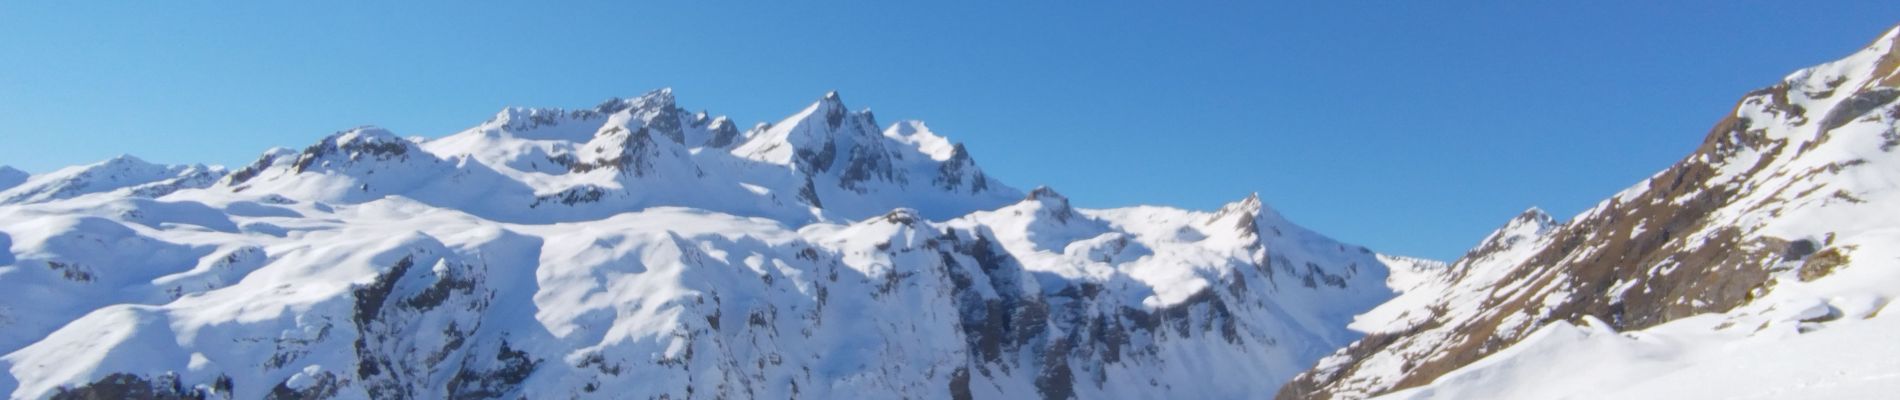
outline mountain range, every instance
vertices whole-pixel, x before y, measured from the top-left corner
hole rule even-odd
[[[1771,397],[1877,398],[1900,389],[1900,318],[1879,312],[1900,290],[1900,158],[1900,29],[1844,59],[1803,70],[1745,96],[1683,160],[1564,221],[1533,208],[1508,221],[1459,260],[1444,262],[1385,254],[1303,228],[1250,194],[1211,211],[1152,206],[1085,210],[1048,186],[1022,190],[984,172],[970,150],[916,120],[884,124],[829,92],[780,121],[741,128],[730,119],[681,107],[668,88],[583,109],[509,108],[468,129],[440,137],[404,137],[371,125],[335,132],[302,149],[272,148],[243,168],[154,164],[129,156],[34,175],[0,166],[0,292],[0,390],[15,398],[894,398],[975,399],[1219,398],[1224,399],[1723,398],[1766,393]]]

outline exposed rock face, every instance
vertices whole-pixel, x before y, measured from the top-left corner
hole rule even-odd
[[[1844,215],[1879,215],[1864,198],[1880,198],[1892,185],[1868,179],[1896,166],[1891,155],[1900,109],[1896,104],[1896,32],[1891,32],[1866,49],[1843,60],[1797,72],[1779,84],[1747,94],[1731,114],[1716,124],[1700,147],[1683,160],[1556,228],[1539,215],[1520,216],[1452,267],[1454,280],[1445,299],[1422,309],[1432,318],[1372,335],[1337,353],[1281,390],[1284,399],[1359,398],[1423,384],[1515,343],[1533,330],[1552,323],[1596,318],[1619,330],[1640,329],[1696,314],[1728,311],[1776,288],[1772,275],[1807,262],[1838,266],[1842,253],[1852,251],[1835,240],[1869,232],[1867,218],[1835,218]]]

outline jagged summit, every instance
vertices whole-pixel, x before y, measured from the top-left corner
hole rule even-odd
[[[1026,211],[1036,216],[1040,219],[1046,219],[1058,224],[1067,224],[1077,217],[1076,210],[1072,207],[1068,198],[1047,186],[1039,186],[1033,190],[1018,203],[1009,208],[1021,211]]]
[[[1257,237],[1263,227],[1269,228],[1284,222],[1284,218],[1275,210],[1262,201],[1256,191],[1239,200],[1225,204],[1206,219],[1203,224],[1213,227],[1230,227],[1238,229],[1239,234],[1244,237]]]
[[[811,107],[816,109],[818,115],[823,115],[828,118],[836,113],[849,111],[838,91],[832,90],[827,92],[817,100],[814,103]],[[869,112],[866,108],[865,112]]]
[[[1515,221],[1542,221],[1547,224],[1555,222],[1555,218],[1539,207],[1533,206],[1526,209],[1513,219]]]
[[[1256,218],[1264,212],[1269,211],[1259,197],[1258,192],[1253,192],[1240,200],[1225,204],[1216,212],[1214,217],[1209,220],[1219,219],[1235,215],[1247,215],[1247,218]]]
[[[1516,248],[1521,244],[1540,238],[1561,225],[1555,219],[1539,207],[1530,207],[1497,228],[1464,256],[1463,259],[1476,259],[1489,257],[1498,252]]]
[[[1060,194],[1050,187],[1046,186],[1038,186],[1030,192],[1025,198],[1026,201],[1052,201],[1059,202],[1066,205],[1068,201],[1067,197]]]
[[[830,92],[801,111],[770,126],[747,142],[738,146],[733,152],[747,158],[778,164],[795,165],[803,170],[828,173],[841,157],[854,157],[857,153],[869,158],[882,152],[879,141],[868,140],[878,130],[868,111],[851,113],[836,92]]]

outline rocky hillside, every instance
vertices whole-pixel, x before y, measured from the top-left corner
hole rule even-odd
[[[1409,398],[1544,398],[1549,397],[1628,398],[1578,386],[1572,393],[1561,384],[1581,377],[1531,374],[1531,369],[1561,369],[1567,359],[1537,348],[1593,349],[1553,337],[1595,338],[1667,354],[1633,357],[1678,362],[1677,369],[1709,360],[1611,340],[1619,330],[1652,341],[1689,334],[1702,335],[1684,342],[1768,340],[1791,329],[1795,335],[1874,316],[1900,282],[1882,272],[1895,267],[1895,243],[1900,240],[1900,192],[1896,188],[1900,157],[1900,29],[1842,60],[1794,72],[1778,84],[1749,93],[1708,134],[1701,146],[1678,163],[1561,224],[1535,210],[1519,216],[1449,268],[1431,295],[1384,312],[1406,315],[1320,362],[1279,392],[1282,399],[1353,399],[1433,384],[1398,396]],[[1591,383],[1610,389],[1640,379],[1625,375]],[[1804,360],[1799,365],[1830,365],[1826,361]],[[1480,371],[1452,373],[1475,363]],[[1520,382],[1504,382],[1497,376],[1517,376]],[[1511,392],[1502,387],[1548,390]],[[1630,368],[1609,362],[1603,368]]]

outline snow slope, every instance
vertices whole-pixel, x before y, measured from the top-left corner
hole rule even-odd
[[[1318,363],[1281,392],[1282,398],[1363,398],[1390,392],[1391,399],[1524,398],[1880,398],[1900,390],[1895,370],[1892,322],[1879,311],[1900,292],[1900,247],[1900,178],[1900,57],[1900,27],[1846,58],[1793,73],[1778,84],[1749,94],[1711,132],[1702,146],[1682,161],[1558,226],[1546,217],[1520,216],[1452,267],[1453,277],[1440,301],[1387,304],[1378,314],[1413,313],[1429,316],[1388,325]]]
[[[274,149],[244,168],[208,182],[179,178],[191,168],[152,166],[128,158],[32,177],[0,209],[0,292],[0,339],[0,391],[18,399],[66,395],[114,398],[144,393],[231,398],[1257,398],[1360,333],[1346,328],[1355,316],[1388,299],[1386,258],[1297,226],[1251,196],[1212,212],[1156,207],[1080,210],[1048,187],[1022,193],[986,176],[963,147],[909,120],[879,130],[870,113],[848,111],[834,92],[782,121],[741,133],[726,119],[686,112],[663,90],[582,110],[510,108],[474,128],[434,139],[404,138],[373,126],[340,131],[301,150]]]

